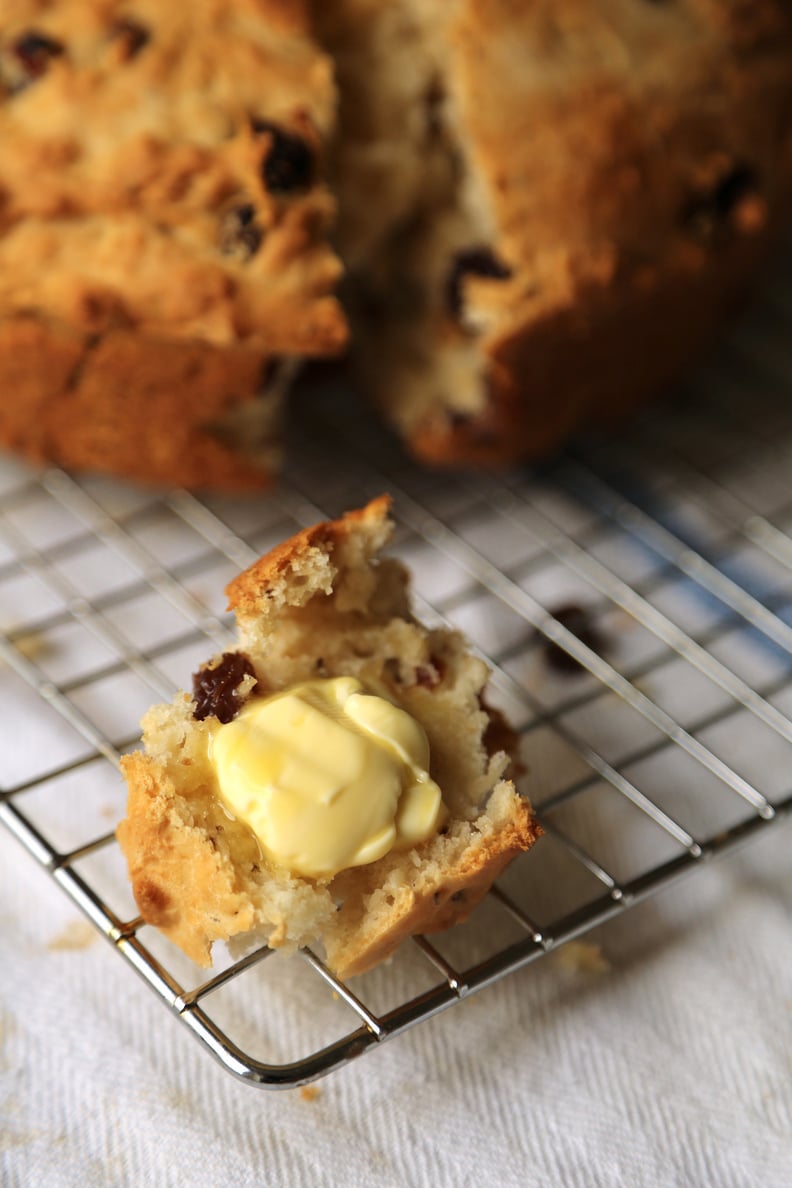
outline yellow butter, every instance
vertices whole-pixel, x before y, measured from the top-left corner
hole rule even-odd
[[[227,809],[254,831],[265,853],[274,864],[306,877],[329,877],[342,870],[376,861],[392,849],[412,846],[432,835],[446,817],[440,789],[429,775],[429,745],[423,728],[405,711],[367,690],[355,677],[309,681],[268,697],[251,699],[233,722],[219,726],[210,739],[210,755],[216,770],[220,797]]]

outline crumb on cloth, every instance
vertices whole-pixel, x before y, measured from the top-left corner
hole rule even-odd
[[[610,962],[603,954],[600,946],[592,942],[578,941],[569,941],[558,949],[555,955],[557,964],[566,971],[574,973],[593,973],[598,974],[608,972],[611,968]]]
[[[98,933],[95,927],[86,920],[75,920],[67,925],[62,931],[47,943],[47,948],[52,951],[74,951],[86,949],[98,939]]]

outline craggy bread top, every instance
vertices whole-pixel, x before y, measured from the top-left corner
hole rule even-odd
[[[195,338],[221,345],[243,341],[282,353],[327,353],[343,344],[346,324],[331,292],[341,267],[323,241],[334,203],[322,180],[322,145],[333,125],[335,102],[331,63],[310,39],[302,0],[193,0],[188,4],[163,5],[156,0],[11,0],[4,5],[0,45],[0,313],[39,313],[92,333],[122,326],[174,339]]]

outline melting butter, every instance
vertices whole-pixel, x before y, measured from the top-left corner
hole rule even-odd
[[[226,808],[254,831],[265,854],[274,864],[306,877],[329,877],[345,869],[374,862],[392,849],[409,848],[432,835],[447,816],[439,787],[429,775],[429,745],[423,728],[407,712],[369,691],[353,676],[309,681],[265,698],[251,698],[234,721],[218,727],[210,738],[210,755],[217,774],[220,797]]]

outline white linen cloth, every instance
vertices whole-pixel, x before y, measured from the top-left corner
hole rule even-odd
[[[568,966],[558,954],[544,958],[318,1082],[318,1095],[255,1089],[234,1079],[202,1050],[11,836],[0,829],[0,1183],[8,1187],[103,1188],[110,1186],[357,1186],[528,1185],[779,1188],[792,1184],[792,874],[789,824],[780,824],[741,851],[710,865],[598,931],[596,939],[611,968],[598,972]]]

